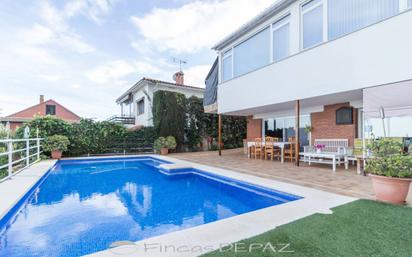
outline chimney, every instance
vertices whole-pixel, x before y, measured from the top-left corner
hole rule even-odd
[[[176,84],[180,85],[184,85],[184,73],[182,71],[178,71],[180,72],[175,73],[173,77],[173,78],[176,83]]]
[[[40,95],[40,101],[38,102],[43,103],[44,103],[44,95]]]

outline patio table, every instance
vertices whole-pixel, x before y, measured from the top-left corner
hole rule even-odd
[[[289,142],[274,142],[273,144],[275,147],[279,147],[281,150],[281,163],[284,163],[284,149],[286,145],[289,145],[293,143]],[[255,146],[255,142],[251,141],[252,142],[247,142],[247,153],[249,159],[250,157],[250,148],[253,146]],[[265,146],[265,142],[262,142],[262,146],[264,147]]]
[[[340,165],[342,161],[343,158],[344,160],[345,168],[347,171],[349,164],[348,155],[343,153],[331,152],[304,152],[299,154],[304,157],[304,162],[310,163],[308,164],[311,165],[311,163],[326,164],[331,164],[333,168],[333,172],[337,171],[336,170],[336,164]]]

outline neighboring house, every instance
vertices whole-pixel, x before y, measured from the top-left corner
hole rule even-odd
[[[262,13],[219,42],[212,48],[218,52],[218,62],[208,75],[206,92],[216,90],[217,97],[209,97],[205,104],[205,110],[216,111],[221,114],[248,116],[248,140],[264,136],[275,136],[286,140],[294,134],[296,112],[300,117],[301,145],[309,144],[309,137],[304,128],[311,127],[312,142],[316,139],[348,139],[351,146],[355,138],[364,136],[363,132],[383,136],[384,132],[381,118],[385,118],[385,131],[388,136],[412,136],[412,0],[378,0],[374,1],[352,0],[280,0]]]
[[[122,123],[129,127],[142,127],[153,126],[152,108],[153,94],[159,90],[181,93],[188,98],[192,96],[203,98],[204,90],[205,89],[191,86],[184,85],[184,72],[179,72],[174,75],[175,83],[168,82],[147,78],[143,78],[134,85],[117,99],[116,102],[121,108],[121,112],[120,116],[115,116],[109,119],[109,120]]]
[[[45,101],[43,96],[41,94],[39,104],[35,105],[13,114],[5,117],[0,118],[0,122],[5,126],[8,122],[10,125],[10,129],[13,131],[22,126],[24,122],[28,122],[37,116],[44,116],[48,115],[56,117],[64,120],[71,123],[79,122],[81,118],[77,115],[68,109],[52,99]]]

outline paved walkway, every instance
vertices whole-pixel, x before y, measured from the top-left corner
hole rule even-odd
[[[301,167],[294,166],[294,164],[285,162],[284,165],[278,161],[271,161],[248,159],[243,153],[243,149],[236,149],[234,150],[227,150],[223,151],[222,156],[218,156],[217,152],[207,152],[185,153],[173,154],[172,157],[180,159],[217,167],[228,169],[239,172],[296,184],[339,194],[361,198],[374,199],[374,196],[370,178],[365,176],[356,175],[356,167],[351,167],[346,171],[343,166],[338,168],[334,174],[330,165],[315,165],[309,166],[306,164],[301,163]],[[407,201],[408,205],[412,206],[412,187]]]

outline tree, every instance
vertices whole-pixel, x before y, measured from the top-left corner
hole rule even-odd
[[[179,148],[183,147],[184,141],[184,134],[186,123],[186,100],[185,95],[179,93],[164,91],[158,91],[154,93],[153,100],[153,118],[154,128],[157,136],[162,136],[164,137],[171,136],[175,137]]]

